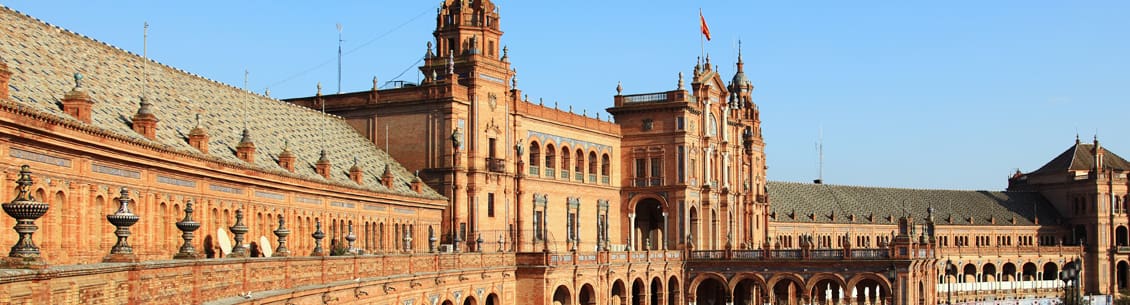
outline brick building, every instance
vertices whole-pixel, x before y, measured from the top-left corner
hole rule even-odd
[[[509,62],[497,7],[490,1],[447,0],[441,5],[421,70],[424,82],[356,92],[277,100],[192,75],[3,8],[0,12],[0,161],[0,196],[49,204],[33,236],[39,255],[18,244],[0,270],[0,298],[17,303],[116,303],[343,304],[869,304],[915,304],[1049,298],[1064,294],[1059,271],[1081,263],[1082,292],[1111,295],[1126,287],[1128,267],[1127,162],[1098,144],[1078,142],[1039,170],[1015,175],[1004,192],[898,189],[768,181],[759,111],[739,54],[731,76],[705,57],[696,61],[691,74],[673,81],[674,89],[627,95],[618,87],[607,118],[527,99]],[[131,253],[122,252],[106,215],[119,215],[127,204],[140,221],[130,227]],[[190,201],[198,227],[193,240],[181,235]],[[0,244],[17,244],[18,234],[4,233]],[[16,226],[13,217],[0,217],[0,227]]]

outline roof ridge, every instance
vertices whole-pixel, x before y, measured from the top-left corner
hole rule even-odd
[[[944,191],[967,192],[1000,192],[1002,191],[984,190],[980,190],[976,189],[972,190],[966,189],[950,189],[928,188],[899,187],[891,186],[873,186],[859,185],[837,184],[829,184],[825,183],[817,184],[806,182],[784,181],[773,181],[771,180],[767,183],[797,184],[798,185],[813,185],[833,187],[865,188],[880,189],[905,190],[932,191]]]

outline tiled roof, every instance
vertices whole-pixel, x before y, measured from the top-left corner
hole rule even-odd
[[[73,73],[83,73],[82,86],[94,101],[91,128],[141,143],[177,152],[282,175],[289,175],[312,181],[385,193],[442,200],[441,195],[424,185],[422,194],[412,191],[409,185],[415,176],[348,125],[343,119],[242,90],[149,60],[148,65],[140,56],[43,22],[0,5],[0,56],[12,72],[10,87],[12,102],[75,124],[84,124],[61,111],[60,100],[75,87]],[[153,113],[160,119],[154,142],[131,130],[130,119],[138,110],[143,88],[148,101],[154,104]],[[235,149],[242,136],[245,118],[257,149],[254,165],[236,158]],[[195,116],[200,112],[202,125],[210,137],[208,154],[204,154],[188,144],[187,136],[197,124]],[[276,159],[287,141],[298,162],[293,175],[278,165]],[[324,147],[333,165],[329,181],[316,174],[314,165]],[[349,179],[347,170],[354,164],[354,157],[364,171],[364,181],[360,186]],[[391,164],[395,180],[390,190],[377,181],[387,164]],[[143,65],[147,71],[148,87],[143,87]]]
[[[926,218],[928,208],[933,207],[935,223],[939,225],[988,225],[994,223],[998,225],[1032,225],[1038,211],[1040,224],[1055,223],[1059,218],[1058,213],[1042,195],[1032,192],[1005,192],[907,189],[810,184],[786,182],[769,182],[768,189],[772,213],[771,221],[781,222],[891,224],[903,215],[910,214],[919,224]],[[849,215],[854,215],[855,220],[851,221]]]
[[[1078,170],[1084,171],[1093,169],[1095,163],[1094,152],[1095,144],[1086,144],[1078,142],[1040,168],[1029,174],[1040,174],[1051,173],[1060,174]],[[1105,148],[1101,148],[1104,154],[1103,159],[1103,169],[1130,170],[1130,163]]]

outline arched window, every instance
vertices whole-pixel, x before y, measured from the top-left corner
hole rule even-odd
[[[541,150],[539,145],[537,141],[532,141],[529,145],[529,162],[530,166],[537,167],[540,162],[541,158]]]
[[[556,150],[553,144],[548,144],[546,148],[545,156],[545,160],[544,164],[547,170],[555,168],[556,154]]]
[[[597,156],[595,152],[590,152],[588,157],[589,165],[588,170],[588,174],[596,174],[596,173],[598,166]]]
[[[603,154],[601,160],[601,174],[604,176],[609,176],[610,174],[610,158],[608,154]]]
[[[570,168],[570,157],[571,153],[568,147],[562,145],[561,150],[561,169],[563,176],[567,175]]]
[[[574,171],[579,174],[584,172],[584,154],[582,150],[581,149],[577,149],[575,153],[575,157],[576,159],[574,163]]]

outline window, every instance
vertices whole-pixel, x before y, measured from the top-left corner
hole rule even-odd
[[[648,119],[644,119],[642,122],[642,130],[645,131],[649,131],[653,129],[653,120],[649,118]]]
[[[567,229],[568,239],[572,240],[576,236],[576,214],[571,212],[568,214],[567,225],[568,223]]]
[[[488,217],[495,217],[495,197],[493,193],[488,193],[487,196],[487,211]]]
[[[543,231],[543,223],[544,225],[543,216],[543,211],[535,211],[534,214],[533,224],[534,236],[535,240],[544,240]]]
[[[540,154],[540,148],[537,141],[532,141],[529,146],[529,164],[534,167],[538,166],[541,157]]]
[[[608,154],[603,154],[601,160],[601,174],[604,176],[609,176],[610,174],[610,158]]]
[[[556,157],[555,155],[556,151],[554,146],[551,144],[547,145],[544,165],[547,169],[551,169],[555,168],[555,161]]]
[[[675,120],[675,129],[678,130],[685,130],[685,118],[683,117],[677,117]]]
[[[677,179],[679,183],[685,182],[685,147],[681,145],[677,147],[676,155],[677,163]]]
[[[651,175],[650,177],[654,180],[662,177],[662,167],[661,158],[655,157],[650,159],[651,171]],[[652,184],[655,185],[659,183],[655,182]]]
[[[646,160],[641,158],[637,158],[636,160],[635,158],[635,177],[640,178],[646,177]]]

